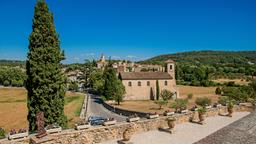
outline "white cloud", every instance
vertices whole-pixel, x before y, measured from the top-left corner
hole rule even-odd
[[[117,56],[110,56],[114,59],[121,59],[121,57]]]
[[[76,62],[79,62],[80,58],[79,57],[75,57],[72,59]]]
[[[86,56],[94,56],[96,54],[94,53],[86,53]]]
[[[137,56],[132,55],[128,55],[125,57],[132,59],[132,58],[136,58]]]

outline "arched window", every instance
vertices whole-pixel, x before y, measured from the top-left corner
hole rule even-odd
[[[150,81],[147,81],[147,86],[150,86]]]
[[[139,80],[138,85],[139,86],[141,86],[141,82]]]
[[[168,82],[166,81],[164,83],[166,87],[168,84]]]
[[[132,82],[128,82],[128,86],[132,87],[130,86],[132,86]]]

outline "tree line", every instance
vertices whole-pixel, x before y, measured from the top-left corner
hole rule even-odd
[[[20,87],[24,86],[24,81],[25,81],[27,76],[26,75],[25,71],[22,69],[18,67],[2,66],[0,66],[0,85],[7,86]]]

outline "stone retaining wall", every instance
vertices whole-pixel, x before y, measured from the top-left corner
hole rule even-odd
[[[120,139],[122,138],[122,134],[127,127],[131,127],[134,129],[134,133],[136,134],[145,132],[158,129],[159,128],[167,127],[166,117],[159,117],[161,118],[153,119],[146,119],[135,122],[130,123],[126,122],[119,123],[115,125],[111,126],[101,126],[93,127],[87,130],[80,131],[70,130],[65,130],[58,134],[54,134],[50,135],[53,139],[52,141],[45,143],[48,144],[56,143],[67,144],[77,144],[75,143],[84,144],[98,143],[103,142],[109,140],[116,139]],[[176,114],[173,116],[177,118],[177,119],[176,123],[179,124],[187,122],[189,122],[191,118],[192,117],[196,116],[196,112],[192,112],[190,111],[186,114]],[[208,110],[207,113],[207,117],[217,116],[220,112],[226,112],[228,108],[224,106],[220,108],[213,108]],[[234,108],[234,112],[249,111],[253,110],[243,106],[235,106]],[[1,143],[5,143],[9,144],[14,143],[14,142],[15,141],[10,141],[6,140]],[[16,143],[28,143],[28,139],[26,139],[19,142],[15,142]]]
[[[103,102],[103,106],[110,111],[111,111],[117,114],[127,116],[127,117],[135,114],[140,117],[146,118],[146,117],[148,113],[146,113],[134,111],[122,109],[115,107],[111,106],[113,105],[108,104],[105,102]]]

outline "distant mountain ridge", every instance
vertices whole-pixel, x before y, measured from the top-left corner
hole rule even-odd
[[[256,64],[256,51],[212,51],[208,50],[210,51],[200,51],[182,52],[173,54],[169,54],[161,55],[148,59],[149,60],[140,61],[140,63],[149,64],[163,64],[165,60],[171,59],[177,62],[194,63],[208,64],[219,65],[227,65],[232,64],[245,65]]]
[[[171,59],[175,61],[176,62],[195,63],[210,64],[216,65],[221,64],[240,64],[245,65],[256,64],[256,51],[215,51],[207,50],[205,51],[198,51],[182,52],[171,54],[167,54],[156,56],[152,58],[143,61],[139,61],[139,63],[148,64],[164,64],[164,61]],[[17,60],[10,60],[0,59],[0,66],[20,66],[25,67],[25,61]]]
[[[12,60],[0,59],[0,66],[16,66],[25,67],[25,63],[27,62],[20,60]]]

